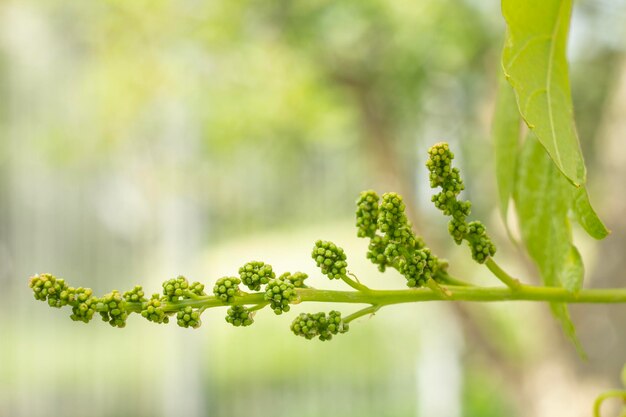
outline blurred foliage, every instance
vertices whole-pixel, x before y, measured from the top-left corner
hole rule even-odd
[[[268,227],[303,217],[296,214],[310,207],[321,216],[330,204],[343,216],[350,212],[352,199],[330,198],[315,205],[307,195],[324,193],[319,187],[320,175],[341,176],[338,183],[354,194],[369,184],[384,185],[388,174],[405,186],[404,194],[413,201],[414,169],[424,158],[405,149],[413,146],[432,105],[425,99],[437,89],[450,90],[448,107],[462,119],[457,123],[470,125],[474,122],[486,55],[493,47],[493,32],[476,6],[454,1],[426,1],[416,7],[404,1],[369,0],[338,3],[329,1],[299,2],[238,1],[234,2],[132,2],[110,1],[96,5],[55,1],[7,6],[9,18],[44,25],[38,29],[49,45],[50,74],[36,74],[46,86],[43,90],[24,92],[44,108],[31,110],[29,118],[13,113],[12,123],[38,121],[29,127],[28,142],[57,168],[104,164],[107,155],[149,153],[160,159],[159,147],[174,150],[173,160],[155,161],[159,166],[177,170],[165,175],[197,175],[208,191],[223,194],[220,202],[206,203],[208,212],[220,216],[222,205],[235,206],[233,225]],[[177,188],[181,184],[165,177],[160,185]],[[258,203],[246,205],[236,195],[246,195]],[[230,172],[216,183],[213,179],[221,172]],[[18,102],[16,111],[31,104]],[[31,57],[22,56],[27,67]],[[264,186],[281,182],[281,187]],[[11,65],[19,69],[19,60]],[[469,125],[460,139],[470,131]]]

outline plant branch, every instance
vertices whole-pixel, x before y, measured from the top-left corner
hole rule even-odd
[[[347,284],[351,287],[358,291],[363,292],[367,292],[372,291],[368,287],[360,283],[356,277],[352,274],[355,277],[356,281],[347,276],[347,274],[343,274],[345,275],[341,275],[341,279]]]
[[[614,391],[609,391],[602,394],[595,400],[593,409],[594,417],[601,417],[601,406],[603,402],[607,399],[612,398],[622,398],[626,403],[626,391],[618,390],[612,390]]]
[[[514,278],[507,273],[490,257],[486,260],[485,264],[490,271],[501,281],[506,285],[513,290],[519,290],[522,284],[518,279]]]
[[[563,288],[553,287],[531,286],[520,284],[517,289],[498,287],[478,287],[439,285],[444,292],[434,291],[429,288],[394,290],[376,290],[370,289],[366,292],[356,291],[340,291],[306,288],[295,289],[301,302],[319,302],[334,303],[367,304],[382,306],[405,303],[428,301],[458,301],[481,302],[522,301],[556,302],[571,303],[626,303],[626,288],[606,289],[584,289],[574,294]],[[204,307],[209,308],[230,306],[214,296],[199,296],[198,299],[190,299],[163,303],[163,310],[167,312],[179,311],[182,307],[191,306],[195,308]],[[233,305],[254,305],[265,304],[264,293],[260,292],[236,296]],[[141,311],[141,303],[126,303],[127,310],[137,312]]]
[[[437,271],[436,276],[438,280],[439,281],[444,284],[455,286],[462,286],[471,287],[475,286],[474,284],[458,279],[450,275],[446,272],[441,271]]]
[[[356,319],[369,314],[373,314],[377,312],[382,306],[380,305],[372,305],[372,306],[362,309],[350,315],[345,317],[342,321],[347,324]]]

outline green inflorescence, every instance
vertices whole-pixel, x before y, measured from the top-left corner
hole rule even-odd
[[[296,272],[292,274],[289,272],[285,272],[278,278],[282,280],[286,280],[290,282],[297,288],[306,288],[308,287],[304,284],[304,280],[308,278],[308,275],[302,272]]]
[[[32,277],[29,281],[29,286],[33,291],[36,299],[42,301],[47,301],[50,307],[60,308],[68,303],[73,294],[74,290],[69,288],[63,279],[58,279],[50,274],[41,274]]]
[[[238,295],[240,291],[238,286],[241,282],[240,278],[232,277],[225,277],[217,280],[213,290],[214,295],[226,303],[233,303],[234,299]]]
[[[401,196],[395,193],[383,193],[382,201],[374,191],[370,190],[362,192],[357,202],[356,220],[358,237],[366,237],[370,239],[366,257],[377,266],[382,273],[389,267],[394,268],[404,276],[409,287],[420,287],[425,285],[429,279],[437,279],[436,272],[441,268],[441,264],[438,260],[425,245],[422,239],[414,234],[405,212],[406,207]]]
[[[236,327],[244,326],[249,326],[254,323],[253,317],[254,313],[244,306],[235,305],[231,307],[227,310],[227,314],[225,320],[229,323]]]
[[[459,193],[465,188],[458,168],[452,167],[452,162],[454,155],[450,150],[447,143],[439,143],[432,146],[428,152],[429,156],[426,165],[430,173],[430,188],[438,188],[442,190],[431,198],[435,206],[448,216],[452,216],[448,226],[449,233],[457,244],[461,244],[464,239],[469,243],[473,259],[479,263],[483,263],[496,252],[496,248],[487,234],[484,226],[479,221],[466,222],[471,210],[471,203],[467,201],[458,201]]]
[[[148,300],[143,296],[145,295],[142,287],[138,285],[133,288],[133,289],[126,292],[123,295],[124,300],[128,302],[140,302],[142,303]]]
[[[332,310],[328,314],[321,312],[312,314],[310,313],[302,313],[292,322],[291,329],[295,335],[304,337],[309,340],[318,337],[321,341],[331,340],[333,335],[347,332],[349,328],[348,324],[343,322],[340,312]]]
[[[187,328],[196,328],[200,327],[201,323],[200,317],[201,313],[198,309],[195,309],[190,306],[186,306],[177,312],[177,324],[182,327]]]
[[[243,284],[253,291],[259,291],[262,285],[266,285],[270,280],[275,278],[275,274],[273,271],[272,266],[259,261],[253,261],[247,263],[239,269],[240,278]]]
[[[141,315],[148,320],[155,323],[165,323],[165,324],[169,323],[169,317],[164,311],[162,307],[163,305],[163,301],[159,295],[160,294],[153,294],[150,300],[148,300],[144,303],[142,303]]]
[[[356,218],[357,234],[358,237],[365,237],[374,238],[378,227],[378,215],[379,197],[374,191],[366,191],[362,192],[357,204]]]
[[[67,303],[72,305],[72,314],[70,317],[72,320],[87,323],[92,319],[96,311],[98,300],[93,294],[92,289],[79,287],[72,292],[71,301]],[[73,290],[71,287],[70,290]]]
[[[126,302],[121,294],[116,289],[110,293],[99,299],[97,307],[103,321],[107,322],[112,326],[121,328],[125,327],[128,314],[126,307]]]
[[[176,278],[168,280],[163,283],[163,294],[167,301],[178,301],[184,299],[192,298],[196,296],[201,296],[206,295],[204,292],[204,284],[197,282],[190,284],[184,276],[180,276]]]
[[[224,277],[217,280],[213,288],[213,295],[205,294],[205,285],[199,282],[190,283],[183,275],[163,282],[161,294],[153,294],[148,300],[142,287],[136,286],[122,294],[116,290],[100,298],[95,296],[90,288],[74,288],[50,274],[35,275],[28,281],[36,300],[46,302],[53,308],[71,307],[71,320],[88,323],[97,312],[104,321],[115,327],[124,327],[130,314],[135,312],[153,323],[168,323],[175,315],[178,326],[197,329],[201,324],[201,316],[206,308],[228,305],[225,320],[236,328],[253,325],[256,312],[267,306],[277,315],[289,312],[292,304],[313,300],[316,294],[329,292],[312,288],[304,284],[309,276],[303,272],[286,272],[278,276],[270,265],[260,261],[250,261],[239,268],[239,277]],[[451,279],[445,272],[448,263],[439,260],[414,232],[407,217],[405,204],[401,196],[395,193],[385,193],[380,197],[372,190],[362,192],[357,202],[356,223],[358,237],[369,239],[367,257],[382,272],[392,267],[405,277],[407,286],[413,288],[427,286],[437,294],[446,293],[431,280],[447,282]],[[470,203],[456,199],[464,187],[458,169],[450,167],[453,156],[446,144],[438,144],[431,148],[427,165],[430,171],[431,187],[439,187],[443,190],[432,198],[436,206],[452,218],[449,224],[449,232],[457,243],[468,240],[475,260],[483,262],[496,251],[481,223],[475,221],[467,223],[466,219],[470,212]],[[348,331],[348,323],[358,317],[376,310],[382,305],[372,303],[370,307],[363,309],[343,320],[339,311],[300,314],[292,321],[291,330],[297,335],[309,339],[330,340],[333,336]],[[347,257],[343,249],[331,241],[317,240],[310,256],[327,278],[343,280],[362,295],[372,291],[347,270]],[[244,285],[254,293],[241,292],[239,284]],[[351,293],[340,293],[344,296],[352,297]]]
[[[317,240],[312,252],[312,257],[316,262],[322,273],[332,279],[341,279],[341,277],[346,275],[347,269],[346,255],[343,249],[331,242],[327,241]]]
[[[269,282],[266,288],[264,297],[270,304],[271,309],[278,315],[279,315],[290,310],[290,304],[298,301],[298,297],[293,283],[288,280],[277,278],[279,279],[274,279]]]

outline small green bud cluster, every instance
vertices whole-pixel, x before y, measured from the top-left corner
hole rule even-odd
[[[284,272],[279,278],[279,279],[288,281],[292,283],[296,288],[306,288],[306,285],[304,284],[304,280],[308,278],[308,274],[301,272],[296,272],[292,274],[289,272]]]
[[[465,238],[468,240],[472,253],[472,258],[480,263],[484,263],[489,257],[494,255],[497,249],[487,234],[485,226],[480,221],[473,221],[468,224],[468,232]]]
[[[39,274],[30,278],[29,282],[29,286],[33,291],[35,299],[42,301],[47,302],[50,307],[59,308],[69,304],[72,308],[72,313],[69,317],[74,321],[79,321],[87,323],[92,319],[96,311],[96,306],[99,301],[93,294],[92,289],[79,287],[79,288],[69,287],[63,279],[58,279],[50,274]]]
[[[488,257],[495,255],[496,248],[487,234],[484,226],[478,220],[468,223],[466,219],[471,211],[471,203],[467,201],[459,201],[458,197],[464,186],[458,168],[451,167],[454,156],[447,143],[438,143],[429,149],[429,156],[426,165],[430,173],[430,182],[431,188],[441,188],[441,191],[432,197],[435,206],[448,216],[452,216],[448,226],[449,232],[456,244],[461,244],[463,240],[467,241],[471,249],[473,259],[480,263],[484,263]]]
[[[196,309],[194,309],[190,306],[186,306],[177,312],[177,324],[182,327],[186,328],[190,327],[194,329],[200,327],[201,323],[200,316],[201,312]]]
[[[104,322],[108,322],[112,326],[121,328],[125,327],[128,314],[126,307],[126,302],[121,294],[116,290],[115,290],[98,300],[97,308]]]
[[[279,315],[290,310],[290,304],[298,301],[298,297],[293,283],[288,280],[278,278],[272,280],[267,284],[264,297],[266,301],[269,301],[271,309],[278,315]]]
[[[226,321],[236,327],[244,327],[249,326],[254,323],[253,317],[254,313],[250,311],[245,306],[235,305],[230,307],[227,312]]]
[[[435,278],[435,274],[439,267],[439,262],[425,245],[421,238],[415,235],[405,213],[406,207],[401,196],[395,193],[385,193],[381,200],[375,192],[370,190],[362,192],[357,202],[357,208],[356,215],[357,219],[358,237],[370,237],[367,257],[372,263],[376,264],[381,272],[385,271],[387,267],[395,268],[406,278],[408,287],[417,287],[425,285],[428,279]],[[373,208],[373,204],[381,201],[380,206]],[[377,217],[375,221],[371,218],[375,213]],[[368,225],[366,234],[363,225]],[[373,232],[369,226],[375,224]]]
[[[133,289],[128,291],[123,294],[123,297],[126,302],[131,302],[142,303],[148,300],[143,296],[145,295],[142,287],[138,285],[133,288]]]
[[[204,284],[197,282],[190,284],[184,276],[180,276],[166,281],[162,284],[163,288],[163,294],[166,301],[177,301],[184,299],[192,298],[194,296],[201,296],[206,295],[204,292]]]
[[[29,286],[33,291],[35,299],[48,302],[49,306],[57,308],[67,305],[74,289],[69,290],[69,288],[63,279],[58,279],[50,274],[41,274],[30,277]]]
[[[391,258],[386,254],[387,248],[390,244],[390,239],[386,236],[376,235],[371,238],[368,247],[368,251],[366,254],[366,258],[370,260],[373,264],[377,265],[380,272],[384,272],[388,267],[392,266],[392,262],[393,258]]]
[[[84,288],[80,287],[74,290],[70,286],[70,290],[72,293],[71,300],[72,306],[72,315],[69,317],[74,321],[80,321],[87,324],[93,317],[96,311],[97,304],[100,300],[93,296],[93,291],[89,288]]]
[[[403,258],[399,261],[398,270],[407,280],[407,287],[420,287],[426,285],[427,279],[434,278],[433,274],[438,268],[438,259],[432,255],[431,251],[427,248],[423,248],[423,249],[415,251],[415,255],[407,258]]]
[[[146,301],[142,306],[141,315],[149,321],[161,324],[162,323],[169,323],[169,318],[162,308],[162,302],[161,297],[157,294],[153,294],[150,300]]]
[[[367,237],[372,238],[376,235],[378,219],[378,215],[379,197],[374,191],[366,191],[361,193],[359,200],[357,202],[357,210],[356,214],[357,220],[356,227],[357,225],[357,237]]]
[[[225,277],[217,280],[213,290],[214,295],[220,299],[225,303],[233,303],[235,298],[240,292],[238,285],[241,283],[241,279],[234,277]]]
[[[242,283],[248,287],[251,291],[257,291],[261,289],[261,285],[266,285],[271,279],[275,278],[275,274],[273,271],[272,266],[259,261],[253,261],[247,263],[239,269],[240,278]]]
[[[315,313],[302,313],[292,322],[291,329],[295,335],[304,337],[309,340],[319,336],[319,340],[326,341],[331,340],[333,335],[347,332],[349,328],[348,324],[343,322],[341,318],[341,313],[337,311],[330,311],[327,316],[325,312]]]
[[[323,274],[327,276],[331,279],[339,279],[346,274],[347,270],[347,258],[343,249],[328,241],[317,240],[312,252],[312,257]]]

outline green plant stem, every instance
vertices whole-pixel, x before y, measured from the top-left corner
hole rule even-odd
[[[622,398],[626,403],[626,391],[616,390],[612,390],[614,391],[609,391],[604,393],[597,397],[594,403],[593,411],[594,413],[594,417],[601,417],[601,406],[603,402],[607,399],[612,398]]]
[[[265,306],[269,304],[268,302],[264,302],[257,305],[251,306],[253,307],[248,308],[248,311],[251,312],[255,311],[260,310],[265,307]]]
[[[341,279],[347,284],[358,291],[365,292],[367,292],[372,291],[368,287],[362,284],[361,283],[351,279],[351,278],[344,274],[345,275],[341,275]]]
[[[373,314],[377,312],[382,306],[380,305],[372,305],[372,306],[362,309],[350,315],[345,317],[343,320],[344,323],[347,324],[356,319],[369,314]]]
[[[434,280],[430,277],[427,281],[426,286],[432,290],[434,292],[441,296],[442,298],[446,299],[452,294],[446,288],[440,285]]]
[[[507,273],[490,257],[485,263],[488,269],[501,281],[506,285],[513,290],[518,290],[522,286],[521,282],[517,279],[512,277]]]
[[[295,289],[301,302],[313,302],[367,304],[382,306],[405,303],[428,301],[459,301],[482,302],[519,301],[533,301],[575,303],[626,303],[626,288],[606,289],[586,289],[573,293],[563,288],[521,285],[515,290],[507,287],[441,286],[445,293],[436,292],[428,288],[393,290],[376,290],[370,289],[366,292],[356,291],[339,291],[305,288]],[[164,303],[162,309],[167,312],[177,311],[186,306],[211,308],[230,305],[213,296],[201,296],[197,299],[190,299]],[[233,304],[238,305],[254,305],[266,303],[263,292],[238,295]],[[137,312],[141,311],[141,303],[127,303],[127,310]]]
[[[437,271],[436,273],[436,277],[438,281],[444,284],[446,284],[456,286],[475,286],[474,284],[463,281],[454,277],[453,277],[446,272],[441,271]]]

